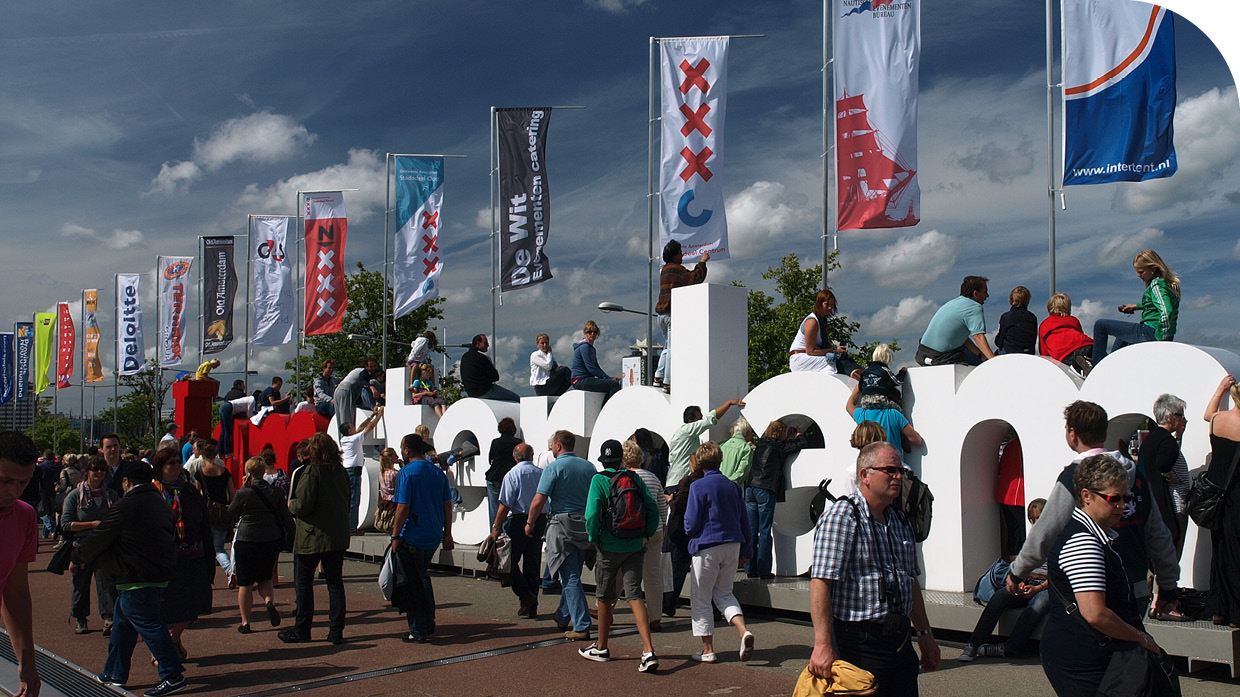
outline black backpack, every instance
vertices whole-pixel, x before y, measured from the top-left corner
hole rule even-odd
[[[898,500],[898,506],[908,521],[913,532],[915,541],[921,543],[927,538],[931,529],[933,496],[928,486],[910,470],[906,470],[900,496]]]
[[[642,493],[643,487],[638,474],[631,470],[623,470],[611,475],[608,500],[604,521],[609,532],[617,538],[633,538],[644,537],[647,523],[646,509]]]

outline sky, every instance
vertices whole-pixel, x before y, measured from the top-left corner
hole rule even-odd
[[[615,373],[630,344],[646,335],[644,317],[596,311],[605,300],[644,311],[647,297],[647,135],[649,36],[764,34],[731,43],[724,182],[732,258],[710,263],[709,281],[774,292],[761,273],[791,252],[810,265],[820,260],[822,225],[822,3],[804,1],[568,0],[540,3],[362,1],[351,3],[221,1],[202,7],[152,2],[110,4],[21,0],[8,6],[0,34],[0,327],[68,301],[78,323],[81,288],[99,288],[105,371],[113,366],[113,273],[153,271],[156,255],[194,255],[200,235],[245,234],[248,214],[294,214],[296,190],[350,188],[347,264],[379,270],[383,260],[386,152],[466,155],[447,162],[441,232],[445,318],[436,327],[443,343],[458,344],[490,328],[489,108],[578,104],[585,109],[553,111],[548,132],[547,169],[552,212],[547,248],[554,279],[531,289],[503,294],[493,346],[504,384],[529,395],[527,358],[537,332],[547,331],[562,362],[587,319],[600,323],[599,360]],[[906,363],[934,309],[958,294],[961,277],[975,273],[991,278],[986,324],[993,334],[1011,288],[1023,284],[1034,293],[1030,309],[1043,319],[1049,290],[1045,44],[1043,4],[960,0],[923,6],[918,168],[923,218],[915,228],[841,233],[841,269],[830,276],[841,313],[862,324],[857,341],[898,339]],[[1084,326],[1141,297],[1142,286],[1129,263],[1136,251],[1154,247],[1183,279],[1178,341],[1240,351],[1240,331],[1232,321],[1240,255],[1233,219],[1240,210],[1240,108],[1233,79],[1217,48],[1195,27],[1177,17],[1178,104],[1175,125],[1179,173],[1155,182],[1069,188],[1057,219],[1057,290],[1069,293]],[[266,383],[294,354],[292,347],[255,349],[251,388]],[[220,377],[242,368],[241,342],[221,353]],[[153,288],[145,283],[147,350],[155,347]],[[77,388],[61,390],[62,412],[78,404]],[[245,326],[239,297],[236,325]]]

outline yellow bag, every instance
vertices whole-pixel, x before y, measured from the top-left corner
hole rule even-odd
[[[842,660],[836,660],[832,665],[832,675],[830,680],[812,675],[807,666],[800,675],[792,697],[822,697],[828,695],[875,695],[877,688],[877,680],[873,674],[852,664]]]

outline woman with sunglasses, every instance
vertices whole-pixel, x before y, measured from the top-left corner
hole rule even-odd
[[[1044,672],[1059,697],[1096,695],[1115,650],[1137,645],[1159,657],[1161,648],[1143,628],[1140,608],[1133,596],[1124,563],[1112,543],[1118,535],[1113,528],[1123,519],[1126,506],[1132,503],[1128,473],[1118,461],[1104,454],[1086,457],[1076,468],[1072,480],[1076,506],[1051,551],[1048,569],[1052,608],[1041,639],[1041,658]]]
[[[108,468],[106,460],[100,456],[93,456],[86,462],[85,478],[68,492],[62,504],[61,527],[66,544],[76,545],[98,526],[109,509],[120,498],[115,492],[107,487]],[[71,598],[71,618],[75,624],[74,634],[84,634],[89,631],[87,621],[90,611],[90,584],[94,576],[100,615],[104,621],[103,636],[110,636],[115,595],[115,591],[100,574],[94,564],[89,564],[73,577],[73,586]]]

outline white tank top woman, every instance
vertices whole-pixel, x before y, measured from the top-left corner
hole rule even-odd
[[[790,370],[794,372],[819,372],[833,374],[837,373],[836,362],[838,355],[834,352],[829,352],[825,355],[817,356],[805,354],[806,340],[805,329],[807,321],[812,318],[818,323],[817,340],[816,346],[821,347],[827,345],[827,339],[823,332],[823,322],[812,312],[801,321],[796,335],[789,349],[789,362]]]

